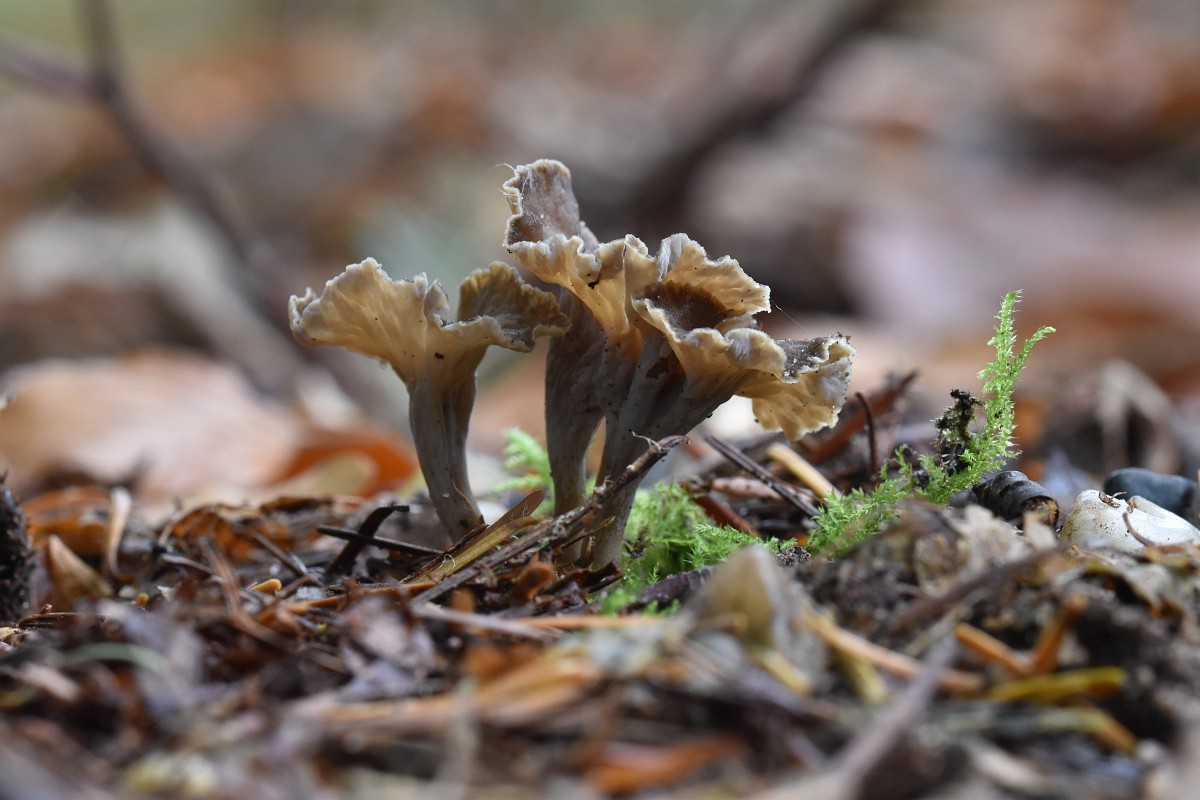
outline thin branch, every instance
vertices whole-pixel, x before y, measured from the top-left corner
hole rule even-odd
[[[817,516],[818,506],[797,488],[779,478],[729,443],[713,435],[705,436],[706,441],[723,456],[741,470],[759,480],[776,492],[781,498],[809,516]]]
[[[92,103],[115,124],[137,161],[194,211],[197,218],[208,222],[216,241],[224,247],[238,267],[232,276],[242,292],[252,299],[259,314],[278,307],[278,288],[287,284],[282,260],[270,241],[246,225],[231,200],[201,167],[160,133],[142,112],[131,91],[122,61],[111,5],[107,0],[77,0],[86,53],[83,65],[0,36],[0,74],[33,88],[68,100]],[[244,364],[260,384],[278,391],[287,388],[300,362],[276,333],[241,320],[249,334],[235,341],[209,317],[197,313],[193,321],[203,327],[218,350]]]
[[[940,679],[949,669],[957,650],[955,641],[948,637],[933,647],[924,662],[922,669],[893,703],[878,714],[871,724],[864,727],[842,750],[835,759],[834,772],[841,774],[846,781],[860,791],[867,778],[901,742],[928,708],[938,689]]]
[[[928,619],[937,617],[954,607],[964,603],[970,597],[984,588],[1017,580],[1025,573],[1033,571],[1052,555],[1061,552],[1057,547],[1037,550],[1026,556],[975,572],[962,577],[937,595],[923,597],[892,613],[885,631],[889,635],[896,635],[925,623]]]
[[[728,92],[728,102],[691,130],[682,132],[676,137],[677,145],[618,197],[586,198],[584,205],[602,213],[632,220],[633,228],[670,232],[680,228],[680,211],[712,154],[732,141],[763,129],[811,95],[826,67],[863,34],[883,27],[904,4],[903,0],[843,0],[830,5],[834,9],[824,25],[824,30],[808,43],[807,48],[798,56],[786,52],[781,68],[790,69],[790,77],[775,91],[766,91],[760,86],[751,91],[739,86]],[[717,86],[721,84],[719,76],[714,79]]]
[[[254,279],[243,278],[255,296],[261,295],[258,278],[274,279],[280,272],[278,260],[267,243],[247,229],[231,204],[199,167],[158,132],[139,109],[130,91],[122,62],[110,4],[105,0],[78,0],[88,62],[82,65],[5,37],[0,37],[0,74],[44,92],[68,99],[90,101],[111,118],[141,164],[205,217],[236,258]]]
[[[110,4],[105,0],[79,0],[89,58],[92,97],[110,117],[129,142],[134,152],[144,166],[192,204],[211,222],[240,262],[256,271],[271,268],[257,253],[257,245],[230,205],[199,168],[155,130],[137,106],[130,93],[121,59]]]
[[[87,72],[71,61],[26,45],[8,36],[0,36],[0,74],[20,83],[46,93],[74,100],[91,100],[96,97],[93,81]]]

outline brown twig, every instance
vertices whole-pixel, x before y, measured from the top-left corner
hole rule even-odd
[[[817,506],[795,487],[780,479],[736,448],[718,437],[712,435],[704,437],[706,441],[739,468],[766,484],[782,498],[809,516],[815,516],[818,512]]]
[[[964,577],[936,596],[919,599],[892,615],[886,630],[889,635],[894,635],[910,629],[931,617],[936,617],[982,589],[994,584],[1015,580],[1020,576],[1037,568],[1046,559],[1060,551],[1056,547],[1036,551],[1029,555]]]
[[[755,537],[762,538],[760,534],[749,521],[735,510],[727,503],[714,496],[708,492],[700,489],[688,490],[692,500],[703,509],[716,524],[732,527],[742,532]]]
[[[781,800],[794,797],[821,797],[830,800],[849,800],[862,796],[869,779],[887,760],[928,707],[936,693],[943,676],[948,672],[956,651],[953,639],[944,639],[933,648],[900,696],[854,736],[834,758],[831,768],[819,774],[807,774],[752,796],[757,800]]]
[[[920,673],[920,662],[908,656],[877,644],[839,626],[832,621],[813,611],[806,611],[804,617],[811,630],[835,651],[849,653],[866,661],[878,669],[903,678],[912,678]],[[974,673],[948,669],[939,671],[936,684],[949,694],[968,696],[976,694],[984,688],[984,678]]]
[[[750,90],[745,86],[723,86],[727,100],[690,130],[680,131],[674,147],[640,177],[627,191],[610,197],[585,198],[584,205],[606,215],[631,220],[630,229],[657,231],[665,235],[686,226],[681,225],[680,212],[711,155],[734,139],[762,130],[813,92],[824,69],[863,33],[881,27],[902,4],[901,0],[844,0],[831,6],[835,9],[824,22],[824,29],[814,37],[809,36],[814,22],[807,13],[802,20],[771,19],[770,26],[792,25],[805,42],[788,48],[779,47],[777,73],[789,76],[774,87],[759,85]],[[721,73],[707,86],[710,93],[728,82]],[[716,66],[724,72],[729,64],[723,56]]]
[[[860,405],[854,405],[845,407],[834,428],[806,438],[800,443],[808,460],[815,464],[819,464],[843,450],[853,437],[867,426],[867,409]],[[914,370],[898,379],[893,378],[881,389],[866,394],[867,406],[872,417],[880,413],[892,409],[918,376]],[[877,473],[877,465],[872,467]]]
[[[867,398],[862,392],[856,392],[855,396],[861,405],[864,416],[867,434],[869,453],[868,467],[871,476],[876,476],[879,470],[877,435],[874,416]]]
[[[261,245],[250,233],[225,197],[219,193],[201,170],[157,132],[141,112],[128,89],[109,3],[105,0],[79,0],[89,57],[89,73],[90,95],[109,116],[131,145],[132,150],[145,167],[168,185],[209,220],[239,261],[257,275],[273,272],[276,268],[272,258],[260,256]],[[248,285],[255,295],[260,295],[259,286]]]
[[[292,573],[294,578],[301,579],[309,577],[309,570],[294,552],[283,549],[259,532],[251,532],[251,537],[257,544],[270,554],[286,569]]]
[[[835,760],[835,770],[860,787],[869,774],[875,770],[896,747],[929,705],[938,689],[942,676],[947,673],[956,653],[954,639],[947,638],[935,645],[923,663],[920,671],[891,706],[884,710],[842,749]]]
[[[418,618],[434,621],[454,623],[469,628],[544,642],[552,641],[558,637],[556,630],[547,625],[540,626],[531,624],[527,620],[515,621],[499,618],[493,615],[488,615],[458,611],[430,604],[411,609]]]

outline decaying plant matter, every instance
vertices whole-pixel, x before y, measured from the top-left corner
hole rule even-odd
[[[305,344],[337,344],[388,362],[409,387],[414,438],[434,506],[447,529],[457,539],[483,522],[467,483],[463,448],[474,391],[473,372],[489,343],[527,352],[536,336],[553,335],[547,362],[546,407],[548,450],[559,514],[583,503],[586,479],[583,457],[602,420],[606,438],[597,480],[614,480],[645,450],[647,441],[686,433],[736,393],[751,398],[757,419],[769,430],[782,430],[791,440],[834,422],[846,396],[853,347],[841,334],[808,340],[775,340],[758,328],[755,316],[770,309],[770,289],[752,280],[732,258],[710,259],[700,245],[681,233],[663,240],[656,254],[634,236],[601,244],[582,221],[566,167],[553,160],[517,167],[504,189],[512,210],[503,243],[524,267],[560,292],[557,306],[549,294],[521,284],[512,268],[499,264],[471,275],[463,285],[458,321],[451,323],[444,293],[421,275],[410,281],[390,281],[372,259],[351,267],[330,282],[319,299],[312,291],[291,301],[292,330]],[[620,563],[625,522],[637,488],[636,482],[611,495],[593,542],[591,562],[596,567]]]
[[[30,590],[29,586],[31,553],[24,517],[11,491],[5,484],[5,476],[0,473],[0,623],[6,623],[17,619],[28,605]]]

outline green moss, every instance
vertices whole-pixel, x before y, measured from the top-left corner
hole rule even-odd
[[[634,594],[671,574],[692,570],[720,563],[737,550],[748,545],[765,545],[777,552],[785,545],[777,540],[763,540],[730,527],[713,525],[706,512],[693,501],[686,487],[677,483],[666,482],[638,492],[625,531],[626,543],[622,569],[626,576],[625,587]]]
[[[918,496],[938,504],[946,504],[952,496],[979,483],[987,472],[1000,468],[1018,453],[1011,440],[1015,429],[1013,390],[1033,346],[1055,329],[1042,326],[1017,350],[1013,319],[1019,291],[1005,295],[998,314],[996,330],[989,343],[995,350],[995,358],[982,370],[984,400],[978,401],[965,392],[952,393],[956,400],[935,423],[939,430],[938,457],[921,456],[915,468],[903,449],[896,451],[893,470],[883,467],[878,485],[870,492],[857,489],[830,500],[815,520],[816,527],[810,537],[808,547],[814,553],[839,552],[874,533],[895,514],[896,503],[908,496]],[[975,417],[982,414],[982,425],[977,432],[970,429]]]
[[[545,449],[536,438],[517,428],[511,428],[505,431],[504,468],[516,474],[515,476],[496,485],[494,492],[518,491],[526,494],[541,488],[547,492],[546,497],[534,512],[536,514],[548,514],[553,507],[554,492],[549,460]]]

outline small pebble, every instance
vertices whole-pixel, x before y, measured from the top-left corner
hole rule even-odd
[[[1083,549],[1096,550],[1113,550],[1132,553],[1141,551],[1145,545],[1143,541],[1157,545],[1179,544],[1189,542],[1200,544],[1200,530],[1181,517],[1141,497],[1135,497],[1128,501],[1094,490],[1086,490],[1076,497],[1074,507],[1064,523],[1060,535],[1061,540]]]
[[[1103,482],[1102,490],[1107,494],[1126,498],[1143,497],[1161,508],[1183,517],[1193,524],[1197,523],[1197,501],[1198,481],[1181,476],[1160,474],[1143,468],[1131,467],[1116,470],[1108,475]]]

